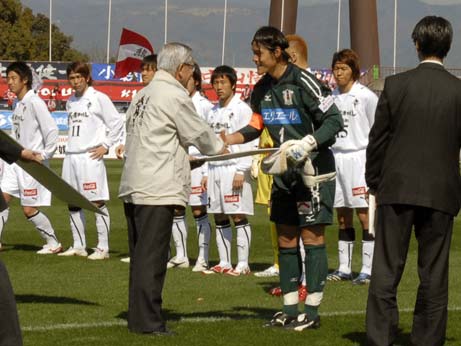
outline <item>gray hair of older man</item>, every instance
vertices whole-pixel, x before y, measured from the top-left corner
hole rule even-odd
[[[175,76],[176,72],[180,65],[185,63],[193,65],[194,61],[192,55],[192,49],[186,45],[181,43],[173,42],[172,43],[168,43],[163,46],[158,55],[157,62],[157,68],[165,71]]]

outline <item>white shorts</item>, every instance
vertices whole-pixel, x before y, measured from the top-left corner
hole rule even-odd
[[[209,213],[240,214],[253,215],[254,211],[253,196],[250,182],[251,180],[249,171],[245,173],[245,179],[242,190],[237,192],[233,191],[232,185],[236,169],[232,164],[227,166],[209,166],[207,190],[208,194],[209,202],[207,210]]]
[[[104,201],[109,200],[109,194],[106,170],[105,165],[103,160],[97,160],[91,159],[89,153],[82,153],[80,154],[66,154],[63,163],[62,178],[88,199],[91,201]]]
[[[336,208],[342,207],[353,208],[367,208],[368,206],[365,197],[367,189],[365,178],[366,150],[361,150],[361,151],[349,153],[335,153],[336,171],[336,188],[334,206]]]
[[[201,206],[207,204],[207,192],[202,189],[201,185],[202,177],[203,177],[202,173],[201,168],[197,168],[191,171],[191,193],[189,197],[189,206]]]
[[[16,164],[14,163],[10,165],[4,163],[3,170],[3,175],[1,183],[1,188],[3,192],[20,199],[22,206],[28,206],[32,207],[47,206],[51,206],[51,192],[38,182],[31,176]],[[48,161],[43,161],[43,164],[47,166],[49,165]]]

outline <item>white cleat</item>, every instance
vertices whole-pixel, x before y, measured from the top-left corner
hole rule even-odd
[[[127,257],[120,259],[120,261],[126,263],[130,263],[130,257]]]
[[[97,248],[95,248],[93,253],[87,257],[88,259],[93,260],[101,260],[108,259],[109,257],[109,252],[108,250],[104,250]]]
[[[169,260],[167,264],[167,268],[188,268],[189,266],[189,262],[188,258],[176,258],[176,256]]]
[[[64,252],[58,253],[58,256],[64,256],[68,257],[73,256],[87,257],[88,255],[87,251],[83,248],[77,248],[69,247],[69,249]]]
[[[274,266],[272,266],[260,272],[256,272],[254,275],[257,277],[274,277],[279,276],[279,271],[278,267]]]
[[[194,272],[203,272],[209,269],[208,264],[205,260],[204,258],[200,257],[197,260],[195,265],[192,270]]]
[[[46,244],[42,247],[43,248],[35,253],[43,255],[50,254],[57,254],[61,252],[63,248],[62,247],[60,243],[58,243],[54,245]]]

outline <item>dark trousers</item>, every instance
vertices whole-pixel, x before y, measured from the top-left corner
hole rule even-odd
[[[20,346],[23,344],[19,322],[14,294],[5,265],[0,260],[0,346]]]
[[[156,331],[165,331],[165,322],[162,316],[162,293],[167,267],[168,255],[173,219],[174,206],[154,206],[125,203],[124,208],[128,227],[130,262],[128,318],[128,327],[130,331],[140,333],[148,333]]]
[[[401,279],[407,256],[411,233],[413,225],[418,245],[418,274],[420,279],[415,306],[411,339],[412,344],[420,346],[426,345],[431,346],[443,345],[445,341],[447,318],[448,292],[448,269],[449,253],[453,224],[453,216],[433,209],[408,205],[379,205],[377,212],[377,220],[372,275],[369,291],[366,316],[367,341],[369,345],[384,346],[392,345],[395,340],[398,330],[399,315],[396,297],[398,285]]]

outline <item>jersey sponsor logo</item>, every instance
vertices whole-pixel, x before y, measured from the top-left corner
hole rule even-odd
[[[312,213],[312,206],[311,202],[307,201],[300,201],[302,202],[297,202],[297,206],[298,214],[301,215],[308,215]]]
[[[271,100],[271,94],[266,94],[264,97],[264,101],[271,102],[272,98]]]
[[[83,184],[83,188],[85,191],[92,190],[96,190],[97,186],[96,182],[91,182],[89,183],[85,183]]]
[[[203,191],[202,187],[200,186],[195,186],[191,188],[191,194],[196,195],[200,195]]]
[[[293,97],[294,91],[289,89],[286,89],[282,91],[283,98],[284,100],[284,104],[287,105],[293,105]]]
[[[273,125],[296,124],[301,124],[301,117],[298,110],[295,108],[288,108],[284,109],[280,108],[263,108],[261,113],[263,118],[264,124]]]
[[[364,186],[360,186],[362,187],[357,187],[352,189],[352,195],[354,196],[365,195],[366,193],[366,187]]]
[[[230,203],[239,202],[240,200],[240,196],[238,195],[224,195],[224,202],[226,203]]]
[[[37,196],[38,194],[38,190],[36,189],[24,189],[23,194],[25,196],[29,197],[33,196]]]

